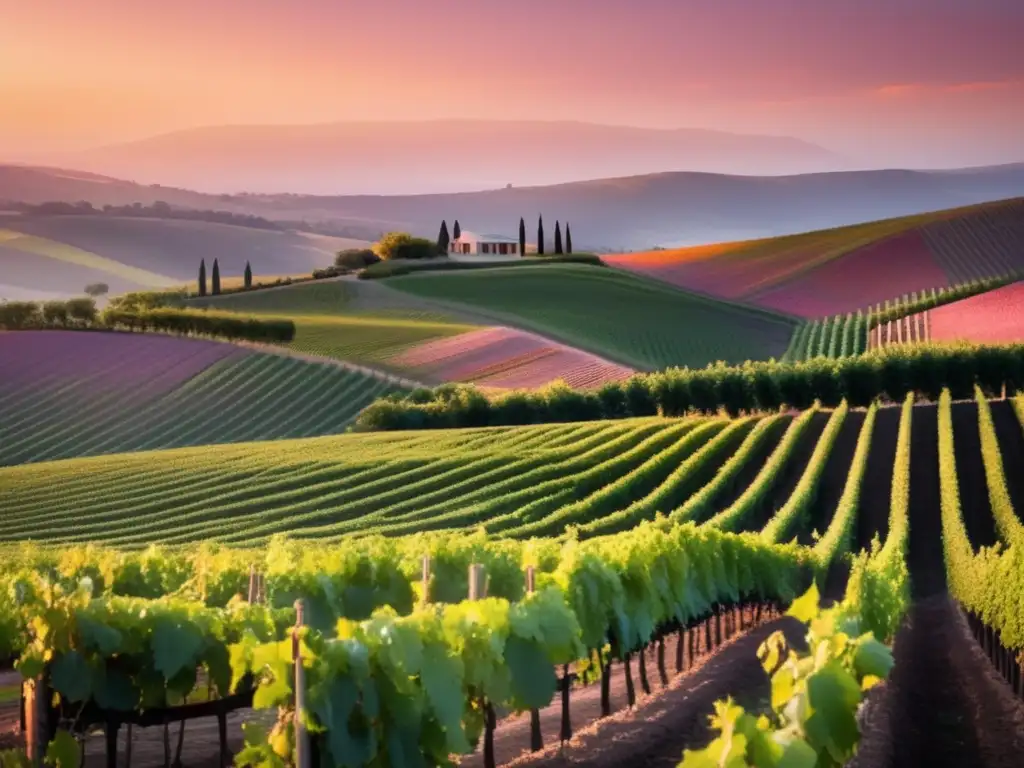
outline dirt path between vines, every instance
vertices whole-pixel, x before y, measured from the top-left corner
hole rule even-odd
[[[775,630],[782,629],[792,644],[802,646],[806,628],[794,619],[782,618],[763,625],[735,638],[693,670],[672,680],[667,687],[638,703],[638,707],[598,721],[577,733],[564,747],[555,742],[539,753],[526,754],[507,765],[552,768],[583,765],[595,768],[626,766],[633,768],[674,767],[680,761],[684,748],[699,748],[709,741],[708,720],[714,701],[732,695],[740,704],[754,708],[765,705],[770,695],[770,684],[756,656],[757,646]],[[499,765],[507,758],[505,754],[497,753]]]

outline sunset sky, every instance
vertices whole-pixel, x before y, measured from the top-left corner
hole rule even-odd
[[[1019,0],[455,0],[33,0],[0,0],[0,161],[139,138],[173,130],[204,125],[462,117],[505,119],[567,119],[641,126],[714,128],[738,132],[789,135],[813,141],[869,165],[945,166],[1024,160],[1024,3]]]

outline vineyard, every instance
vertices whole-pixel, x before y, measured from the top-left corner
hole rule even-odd
[[[77,664],[110,668],[113,646],[89,645],[85,628],[108,622],[134,637],[154,636],[197,638],[176,655],[134,640],[140,670],[118,689],[128,707],[149,707],[143,676],[160,674],[167,707],[197,685],[192,667],[204,668],[219,697],[256,674],[257,698],[239,705],[292,710],[291,644],[282,633],[297,619],[291,603],[302,597],[310,714],[325,732],[316,742],[321,752],[365,755],[357,765],[386,758],[389,737],[440,757],[486,740],[484,762],[515,722],[493,717],[489,710],[539,712],[537,722],[571,724],[570,702],[587,700],[584,669],[602,670],[601,712],[611,711],[611,691],[628,686],[625,708],[643,692],[666,685],[671,672],[729,657],[723,652],[698,661],[736,632],[783,626],[762,606],[790,603],[816,573],[827,595],[844,595],[841,610],[882,640],[899,633],[890,684],[872,700],[872,716],[912,722],[915,736],[891,744],[880,730],[866,730],[861,751],[895,750],[898,765],[938,764],[946,749],[973,763],[972,734],[980,727],[998,754],[1017,754],[1005,722],[1021,672],[1013,654],[1024,645],[1018,609],[1003,599],[1024,572],[1015,545],[1024,539],[1024,480],[1007,469],[1024,461],[1024,398],[989,401],[977,390],[975,399],[926,405],[819,408],[763,416],[666,418],[429,432],[361,434],[76,459],[0,469],[6,561],[23,594],[35,594],[37,573],[67,586],[46,611],[69,627],[71,646],[58,645],[51,680],[73,714],[77,701],[111,702],[109,689],[75,687],[68,676]],[[406,694],[426,707],[415,731],[395,699],[382,700],[370,741],[359,719],[336,718],[321,700],[323,686],[399,686],[401,669],[423,670]],[[23,670],[53,642],[20,628],[18,604],[0,602],[0,655],[21,653]],[[247,759],[295,747],[294,733],[260,736],[253,724],[247,734]],[[991,718],[935,727],[980,697]],[[368,671],[356,672],[343,661],[355,642],[372,658]],[[267,607],[229,601],[250,589],[254,572]],[[836,657],[855,677],[890,674],[874,650],[877,672]],[[667,731],[660,749],[701,747]],[[930,666],[954,669],[959,684],[952,689]],[[812,751],[826,748],[808,724],[804,737]],[[910,707],[923,690],[942,707]],[[811,603],[797,601],[793,615],[813,618]],[[402,638],[400,647],[379,644],[381,631]],[[346,619],[345,641],[332,639],[338,617]],[[845,553],[863,554],[846,579]],[[73,591],[86,575],[93,600]],[[214,660],[230,645],[232,666]],[[558,682],[571,670],[580,677],[576,684]],[[427,723],[447,723],[441,739]],[[983,551],[1001,540],[1009,549]]]
[[[540,268],[494,269],[460,273],[414,275],[389,279],[388,285],[421,299],[427,299],[491,317],[497,323],[524,328],[634,368],[653,369],[671,365],[701,366],[719,360],[737,363],[749,359],[764,359],[784,353],[796,321],[786,316],[705,298],[617,271],[574,265],[553,265]]]
[[[892,298],[928,287],[939,288],[1021,272],[1024,237],[1024,201],[1011,200],[764,240],[605,257],[607,263],[693,290],[811,319],[853,313]]]
[[[321,365],[281,355],[259,353],[226,343],[144,334],[61,331],[0,333],[0,367],[5,371],[0,383],[0,465],[186,446],[331,434],[344,431],[363,407],[378,397],[402,389],[386,379],[332,365]]]

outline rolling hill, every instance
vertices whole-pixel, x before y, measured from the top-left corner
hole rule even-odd
[[[0,382],[0,465],[120,452],[342,433],[361,409],[375,398],[403,388],[399,383],[338,365],[313,363],[283,355],[265,353],[225,343],[143,334],[63,331],[0,332],[0,367],[5,372]]]
[[[251,264],[256,277],[301,274],[331,264],[335,251],[352,245],[352,241],[307,233],[285,232],[198,221],[95,215],[58,215],[50,216],[0,216],[0,283],[10,287],[11,298],[28,297],[35,291],[64,295],[80,293],[87,283],[108,282],[113,293],[180,284],[195,279],[201,258],[206,260],[208,271],[217,258],[224,279],[241,276],[247,261]]]
[[[373,238],[382,231],[403,230],[434,238],[441,220],[458,219],[466,229],[514,235],[520,217],[527,219],[529,241],[535,240],[537,214],[543,214],[550,240],[555,220],[571,221],[575,250],[625,251],[770,237],[972,204],[1024,195],[1024,164],[997,167],[943,171],[880,170],[765,177],[682,172],[611,178],[553,185],[446,194],[317,196],[280,194],[244,195],[207,195],[164,187],[149,187],[115,179],[53,169],[0,166],[0,199],[33,203],[59,200],[91,202],[95,205],[164,202],[181,207],[252,214],[279,221],[309,220],[359,232],[358,237]]]
[[[811,318],[851,312],[913,292],[1024,270],[1024,198],[1003,201],[784,237],[606,257],[606,263],[692,290]]]
[[[737,362],[780,356],[787,347],[797,322],[791,317],[710,299],[614,270],[568,264],[444,273],[425,273],[388,279],[389,287],[447,306],[481,314],[499,323],[524,328],[635,368],[652,369],[675,365],[701,367],[715,361]]]

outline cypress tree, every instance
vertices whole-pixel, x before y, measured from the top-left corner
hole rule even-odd
[[[526,252],[526,232],[524,219],[521,217],[519,224],[519,250],[520,256],[525,256]]]
[[[539,216],[537,236],[537,255],[544,255],[544,233],[542,216]]]
[[[250,289],[252,286],[252,271],[248,260],[245,267],[244,276],[244,285],[245,289]]]
[[[439,254],[447,254],[449,249],[450,239],[446,221],[442,220],[437,242],[437,249]]]
[[[211,282],[211,291],[214,296],[221,294],[220,275],[218,261],[216,258],[212,266]]]
[[[198,285],[198,294],[201,298],[207,295],[206,275],[205,259],[203,259],[199,268]]]
[[[565,230],[565,253],[570,254],[572,253],[572,242],[571,237],[570,226],[568,222],[567,222]]]
[[[452,236],[454,240],[458,240],[461,235],[461,229],[458,220],[455,220],[452,232]]]
[[[560,255],[563,253],[561,232],[559,223],[556,219],[556,226],[554,236],[554,255]]]

